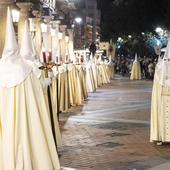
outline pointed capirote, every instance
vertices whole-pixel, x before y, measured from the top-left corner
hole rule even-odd
[[[138,57],[136,52],[135,57],[135,61],[137,62],[138,61]]]
[[[39,78],[40,78],[41,74],[41,70],[38,68],[41,64],[40,63],[36,58],[35,46],[33,44],[33,40],[30,34],[27,19],[25,22],[22,38],[22,41],[20,51],[21,57],[29,63],[29,64],[33,69],[34,74]]]
[[[2,59],[10,59],[10,57],[14,57],[13,58],[17,56],[16,53],[18,53],[18,46],[15,34],[14,28],[13,26],[12,15],[9,7],[8,6],[7,13],[7,17],[6,28],[5,43],[2,55]]]
[[[35,53],[34,53],[32,41],[28,26],[28,24],[27,19],[25,22],[22,39],[21,44],[20,53],[23,58],[27,60],[31,60],[31,61],[35,60]]]
[[[25,61],[23,61],[20,55],[18,46],[16,38],[14,29],[13,24],[10,8],[8,6],[7,14],[6,31],[5,44],[4,49],[2,54],[2,58],[0,60],[0,87],[7,87],[7,88],[16,86],[17,85],[24,81],[30,73],[31,73],[32,69]]]

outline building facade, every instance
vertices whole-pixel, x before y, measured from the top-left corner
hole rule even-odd
[[[97,6],[97,0],[84,0],[80,2],[82,4],[77,4],[77,11],[75,12],[75,16],[80,16],[82,19],[82,23],[75,23],[75,32],[74,36],[75,42],[75,47],[76,49],[80,49],[88,47],[92,42],[97,43],[100,41],[100,27],[101,17],[101,13]]]
[[[3,51],[5,37],[4,35],[6,24],[6,18],[7,8],[9,5],[13,11],[14,6],[16,10],[18,7],[17,11],[19,12],[19,19],[14,24],[16,29],[16,33],[18,37],[18,41],[20,45],[20,41],[25,20],[30,20],[31,18],[33,22],[34,20],[34,26],[37,25],[38,29],[34,28],[34,33],[35,31],[38,38],[34,38],[36,39],[36,44],[40,44],[37,46],[39,46],[38,51],[40,51],[41,39],[41,32],[40,25],[44,20],[45,17],[47,22],[48,19],[48,22],[57,20],[61,20],[62,24],[64,23],[65,25],[65,19],[70,20],[69,15],[70,11],[74,9],[74,1],[70,0],[0,0],[0,26],[1,24],[0,31],[0,56],[2,53],[2,49]],[[15,15],[16,13],[17,12],[13,13]],[[69,25],[68,28],[70,28]]]

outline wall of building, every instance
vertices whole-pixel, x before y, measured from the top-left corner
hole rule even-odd
[[[82,4],[77,5],[77,15],[79,15],[82,17],[83,21],[84,22],[80,25],[75,25],[75,48],[81,49],[82,48],[87,47],[93,42],[97,43],[98,42],[100,41],[100,29],[101,13],[99,9],[98,11],[97,4],[97,0],[82,0],[81,3]]]

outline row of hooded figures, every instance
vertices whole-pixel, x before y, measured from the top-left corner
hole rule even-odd
[[[88,63],[85,65],[79,65],[67,64],[60,66],[55,66],[51,69],[53,74],[50,74],[47,79],[43,71],[38,68],[45,68],[39,61],[35,59],[32,40],[28,30],[27,22],[25,22],[25,28],[23,32],[23,38],[20,49],[18,47],[12,22],[10,10],[8,9],[7,17],[6,36],[4,49],[0,61],[0,170],[60,170],[60,165],[56,148],[62,146],[62,139],[58,121],[59,117],[59,112],[63,112],[68,110],[70,106],[81,105],[88,96],[88,92],[92,92],[96,90],[96,88],[106,83],[109,83],[113,72],[112,67],[108,64],[102,64]],[[166,52],[163,58],[159,60],[156,66],[153,86],[151,108],[151,120],[150,141],[155,142],[159,145],[166,142],[170,142],[170,38],[169,41]],[[130,79],[133,80],[141,79],[141,71],[139,63],[136,56],[132,66],[131,76]]]
[[[59,65],[53,65],[53,66],[48,73],[49,65],[43,65],[40,61],[35,59],[32,40],[28,30],[27,22],[25,22],[25,27],[23,33],[22,42],[19,50],[13,26],[10,9],[8,9],[7,16],[7,20],[5,44],[1,59],[0,60],[0,170],[57,170],[61,169],[58,157],[58,147],[62,146],[62,139],[59,124],[59,113],[66,111],[72,106],[80,105],[88,98],[88,92],[94,92],[96,88],[106,83],[109,83],[112,76],[112,67],[108,64],[96,64],[92,62],[76,65],[70,63]]]

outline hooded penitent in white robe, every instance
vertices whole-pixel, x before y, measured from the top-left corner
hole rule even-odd
[[[39,80],[32,70],[32,67],[25,62],[20,56],[18,49],[14,30],[12,25],[12,21],[11,14],[8,8],[5,46],[0,63],[0,131],[0,169],[3,170],[58,170],[60,169],[58,157],[51,128],[50,120],[44,97],[42,87]]]
[[[130,79],[133,80],[140,80],[141,78],[141,67],[139,62],[137,58],[137,54],[136,53],[135,59],[132,66]]]
[[[105,84],[110,83],[109,71],[108,73],[107,69],[107,65],[105,63],[101,63],[99,69],[100,67],[100,72],[102,76],[102,83]]]
[[[78,66],[78,74],[80,78],[81,89],[83,98],[82,99],[83,101],[87,99],[88,97],[87,89],[86,84],[86,70],[85,65],[80,65],[82,66]]]
[[[97,64],[97,68],[98,76],[97,77],[98,85],[100,88],[103,84],[102,77],[102,73],[100,68],[100,64]]]
[[[83,70],[82,65],[76,65],[75,68],[75,90],[76,88],[75,93],[76,101],[75,99],[76,103],[76,105],[80,105],[84,103],[82,102],[86,99],[84,98],[86,94],[85,95],[86,91],[85,93],[84,88],[88,89],[84,86],[82,85],[85,83],[86,83],[84,78],[84,74]]]
[[[75,83],[76,85],[75,80],[76,82],[75,77],[75,65],[74,65],[70,63],[68,66],[68,81],[69,87],[68,85],[69,91],[69,101],[71,106],[75,106],[76,105],[75,96],[75,94],[76,88]]]
[[[95,86],[95,82],[93,81],[95,81],[92,69],[92,65],[90,62],[86,64],[86,82],[87,92],[94,92],[96,90]]]
[[[39,64],[38,63],[36,55],[37,55],[36,52],[33,42],[31,35],[30,35],[27,21],[25,21],[24,29],[23,29],[21,42],[20,53],[22,58],[32,67],[34,72],[37,76],[39,78],[40,78],[42,71],[38,68],[38,64],[39,65],[41,65],[40,61]]]
[[[163,142],[170,142],[170,104],[169,106],[170,100],[170,38],[168,42],[168,47],[164,57],[162,60],[160,60],[156,66],[155,74],[154,79],[152,95],[151,110],[151,122],[150,139],[151,143],[152,141]]]
[[[94,79],[94,84],[96,90],[98,87],[98,83],[97,79],[98,73],[97,65],[93,62],[91,68],[92,66],[92,72]]]
[[[108,72],[109,79],[113,79],[114,77],[114,63],[111,61],[106,64],[107,68],[106,67],[107,70],[107,74]]]
[[[44,84],[45,78],[43,78],[43,72],[37,66],[41,64],[37,64],[38,62],[36,59],[35,46],[33,45],[33,41],[31,36],[29,32],[28,25],[27,21],[25,21],[25,26],[23,32],[21,47],[20,51],[23,58],[24,59],[28,62],[30,66],[32,66],[34,74],[36,74],[38,78],[42,78],[41,79],[42,84]],[[53,102],[55,101],[52,95],[51,96],[51,101],[53,112],[54,126],[55,136],[57,144],[57,146],[60,146],[62,144],[61,139],[61,135],[59,126],[57,113],[56,108],[56,104]],[[47,108],[49,108],[49,104],[47,90],[47,85],[45,88],[45,92],[44,92],[46,100]],[[50,109],[48,109],[49,111],[49,116],[50,114]],[[52,92],[52,88],[51,86],[51,90]],[[52,85],[53,87],[53,84]]]
[[[59,97],[59,108],[61,112],[68,111],[68,110],[70,106],[69,99],[69,95],[68,80],[68,76],[67,67],[66,65],[62,65],[58,67],[58,78],[59,82],[58,80]]]

